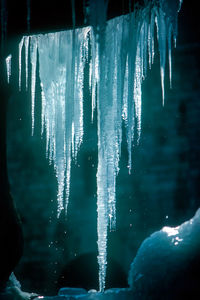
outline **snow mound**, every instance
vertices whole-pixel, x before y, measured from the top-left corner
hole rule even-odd
[[[166,299],[191,299],[191,296],[195,296],[200,295],[199,283],[200,275],[200,209],[198,209],[194,217],[181,225],[173,228],[171,227],[164,227],[159,231],[154,233],[143,242],[131,266],[129,274],[129,283],[136,296],[136,299],[158,299]]]

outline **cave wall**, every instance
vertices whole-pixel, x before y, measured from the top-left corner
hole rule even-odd
[[[200,45],[196,14],[193,6],[184,3],[179,18],[179,31],[177,47],[173,52],[173,90],[169,89],[169,82],[166,77],[166,99],[164,109],[162,106],[158,54],[152,68],[143,84],[142,125],[142,134],[140,144],[133,149],[133,169],[132,174],[128,176],[126,142],[122,143],[122,155],[119,175],[117,179],[117,231],[109,233],[108,250],[109,258],[108,262],[109,274],[108,285],[125,285],[124,277],[128,272],[130,264],[144,238],[154,231],[165,225],[175,226],[192,217],[199,206],[200,152],[199,132],[200,128],[200,105],[199,98],[200,94],[199,53]],[[72,165],[71,188],[70,201],[67,218],[62,214],[60,219],[56,219],[56,194],[57,184],[53,169],[48,163],[45,156],[45,139],[41,137],[40,131],[41,119],[37,118],[34,137],[31,136],[31,117],[30,88],[26,93],[24,80],[21,93],[17,89],[18,69],[14,66],[12,81],[12,94],[9,100],[7,131],[7,137],[8,171],[12,194],[21,216],[25,240],[24,254],[16,270],[16,275],[20,280],[24,289],[47,294],[52,294],[56,292],[60,283],[86,285],[87,280],[91,281],[95,274],[90,272],[84,261],[92,267],[95,263],[93,257],[97,253],[96,214],[96,194],[97,140],[95,127],[97,123],[91,124],[90,119],[91,111],[90,98],[87,87],[84,91],[85,130],[84,141],[79,153],[77,163]],[[36,114],[40,116],[41,104],[39,83],[37,80],[36,107]],[[13,39],[11,43],[13,48],[13,63],[17,66],[17,40]],[[59,278],[70,269],[74,279],[66,278]],[[118,268],[118,278],[115,278],[116,268]],[[97,281],[92,284],[97,285]]]

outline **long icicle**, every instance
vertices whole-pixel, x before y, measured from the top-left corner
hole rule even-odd
[[[24,37],[23,37],[19,44],[19,60],[18,58],[19,62],[19,91],[21,91],[21,79],[22,65],[22,49],[24,42]]]
[[[29,38],[30,40],[29,36],[25,36],[27,37],[24,37],[25,53],[25,66],[26,82],[26,91],[28,88],[28,59],[29,43]]]
[[[31,88],[32,110],[32,114],[31,112],[32,118],[32,136],[34,132],[35,118],[35,97],[36,79],[36,75],[37,57],[37,38],[34,36],[31,37],[30,48],[30,58],[32,67],[31,74]]]

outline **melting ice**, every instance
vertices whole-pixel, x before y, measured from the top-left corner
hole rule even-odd
[[[70,188],[70,178],[72,158],[76,159],[78,151],[83,139],[83,91],[84,69],[87,62],[89,66],[89,83],[92,101],[92,117],[95,107],[97,111],[98,139],[97,199],[98,222],[98,239],[99,287],[101,291],[105,289],[105,282],[107,259],[107,228],[114,229],[116,225],[116,177],[119,171],[119,165],[122,137],[122,122],[125,122],[127,143],[129,156],[128,167],[131,171],[131,153],[133,144],[139,142],[141,131],[141,107],[142,93],[141,86],[147,72],[154,60],[154,51],[155,31],[157,37],[160,55],[160,67],[162,94],[162,100],[164,105],[164,88],[166,57],[168,56],[171,82],[171,41],[176,40],[177,30],[177,14],[180,9],[181,0],[173,10],[168,5],[168,1],[148,1],[145,7],[138,8],[132,13],[115,18],[106,22],[107,1],[91,1],[90,10],[90,16],[91,26],[54,33],[34,35],[23,37],[19,45],[19,86],[21,90],[21,70],[22,48],[25,47],[26,88],[28,84],[28,62],[30,58],[31,69],[32,134],[34,130],[35,91],[37,58],[39,61],[39,71],[42,99],[42,134],[46,133],[46,151],[49,161],[54,167],[58,184],[57,198],[58,202],[58,217],[63,209],[67,210]]]

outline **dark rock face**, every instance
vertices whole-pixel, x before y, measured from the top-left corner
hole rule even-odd
[[[200,281],[200,242],[199,238],[200,234],[200,208],[193,218],[179,226],[173,228],[171,227],[164,227],[159,231],[154,233],[143,242],[131,266],[129,274],[129,283],[135,295],[136,299],[193,299],[200,296],[199,279]]]
[[[0,204],[1,213],[0,214],[1,221],[0,222],[0,238],[1,242],[0,251],[0,287],[4,285],[8,279],[11,273],[14,269],[18,263],[22,255],[23,249],[23,238],[21,225],[14,207],[13,201],[10,195],[5,195],[4,193],[3,197],[0,202],[5,201],[9,206]]]
[[[7,88],[5,67],[4,63],[3,56],[0,55],[0,80],[1,84],[0,89],[0,151],[0,290],[4,287],[11,273],[17,264],[22,254],[23,246],[23,242],[22,231],[20,222],[15,206],[14,202],[10,194],[10,189],[9,185],[7,172],[6,137],[6,123],[7,105],[9,94]]]

